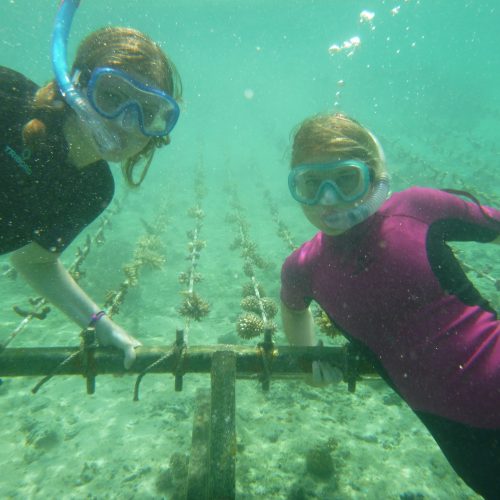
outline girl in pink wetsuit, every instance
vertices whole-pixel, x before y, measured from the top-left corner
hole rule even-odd
[[[443,191],[415,187],[388,197],[388,178],[382,149],[373,135],[358,123],[342,115],[322,115],[306,120],[295,133],[289,182],[291,194],[300,203],[306,218],[321,231],[288,257],[282,268],[282,311],[284,330],[291,344],[315,345],[312,317],[308,307],[312,300],[316,301],[345,335],[368,355],[381,375],[406,401],[429,430],[455,470],[472,489],[489,499],[500,498],[500,323],[495,312],[467,278],[446,241],[500,242],[500,211],[470,203]],[[322,366],[324,376],[328,377],[328,366]]]

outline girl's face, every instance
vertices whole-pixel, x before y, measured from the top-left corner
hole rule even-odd
[[[304,214],[311,224],[327,235],[336,236],[345,232],[349,229],[336,229],[329,226],[327,219],[336,213],[348,211],[361,204],[369,198],[372,190],[371,184],[368,190],[361,199],[351,202],[345,202],[339,199],[334,204],[330,205],[321,204],[313,205],[300,204]],[[346,158],[327,156],[316,156],[303,162],[305,164],[325,164],[342,160]]]
[[[133,112],[127,112],[128,125],[125,129],[118,120],[109,119],[105,120],[106,124],[106,128],[110,131],[112,135],[117,137],[118,142],[121,146],[119,150],[108,153],[101,152],[93,139],[92,142],[95,150],[104,160],[112,162],[121,162],[141,152],[151,139],[150,137],[144,135],[141,131],[138,124],[134,123],[139,119]],[[122,103],[118,100],[127,100],[127,96],[117,83],[108,78],[104,77],[97,90],[93,92],[94,99],[101,104],[107,102],[112,98],[119,101],[114,103],[117,107]],[[141,77],[129,71],[128,73],[134,78],[141,81]],[[86,94],[89,89],[85,89]]]

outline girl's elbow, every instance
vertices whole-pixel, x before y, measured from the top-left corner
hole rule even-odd
[[[52,264],[58,261],[59,253],[55,252],[51,252],[45,249],[36,243],[33,242],[12,252],[9,257],[11,263],[17,270],[36,265],[41,265]]]

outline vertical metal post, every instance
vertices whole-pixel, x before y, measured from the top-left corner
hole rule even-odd
[[[83,339],[82,342],[83,349],[82,354],[82,364],[84,368],[84,376],[86,379],[86,384],[87,394],[91,395],[95,393],[95,385],[96,373],[94,356],[94,352],[96,344],[95,342],[96,336],[94,327],[92,327],[84,330],[82,334]]]
[[[209,487],[209,499],[228,500],[235,498],[235,473],[236,451],[235,410],[236,353],[229,351],[216,351],[212,357],[211,380],[210,446]]]
[[[210,393],[208,389],[198,389],[196,393],[196,403],[194,412],[191,449],[188,470],[187,491],[186,500],[209,500],[208,493],[209,461],[210,425]]]
[[[175,379],[174,386],[176,392],[181,392],[183,387],[183,359],[185,347],[184,333],[184,329],[176,329],[176,336],[175,347],[178,355],[177,366],[174,375]]]
[[[261,375],[261,382],[263,391],[268,392],[270,388],[271,370],[271,365],[273,357],[274,347],[273,337],[273,333],[272,328],[266,327],[264,331],[264,341],[258,344],[261,351],[262,360],[263,366],[263,371]]]
[[[344,379],[347,383],[349,392],[354,393],[356,388],[356,383],[359,373],[359,350],[356,346],[349,342],[345,349],[345,358],[344,375]]]

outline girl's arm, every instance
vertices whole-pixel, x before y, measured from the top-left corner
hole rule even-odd
[[[91,300],[72,278],[59,260],[59,254],[50,252],[34,242],[11,253],[11,262],[16,269],[31,286],[37,292],[59,309],[82,328],[87,326],[92,315],[99,311],[99,307]]]
[[[37,243],[33,242],[10,254],[12,264],[31,286],[34,290],[59,309],[82,328],[87,327],[91,320],[92,315],[99,311],[99,307],[94,303],[72,278],[59,259],[59,254],[47,251]],[[99,340],[103,345],[114,345],[125,352],[125,367],[129,368],[135,359],[135,353],[134,348],[141,344],[137,340],[130,336],[120,327],[104,315],[96,324],[96,333]]]
[[[283,328],[288,340],[291,345],[302,346],[313,346],[317,344],[314,332],[314,324],[311,312],[308,308],[301,310],[293,310],[286,306],[282,300],[281,305],[281,311]]]
[[[297,311],[289,308],[281,301],[281,310],[283,327],[288,340],[291,345],[300,346],[313,346],[317,345],[314,332],[314,323],[312,315],[309,308]],[[317,387],[324,387],[339,382],[342,378],[342,374],[338,369],[334,368],[327,362],[313,361],[311,375],[306,378],[306,382],[310,385]]]

